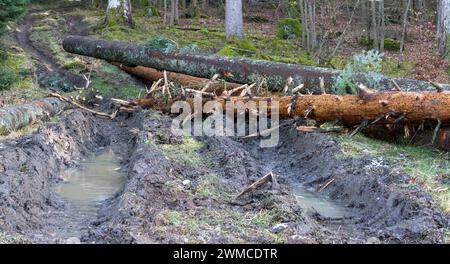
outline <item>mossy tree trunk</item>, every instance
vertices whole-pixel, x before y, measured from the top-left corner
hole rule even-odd
[[[202,78],[210,78],[216,74],[220,74],[223,79],[230,82],[247,84],[260,82],[265,79],[269,88],[273,90],[281,90],[290,76],[293,80],[291,86],[295,87],[303,84],[305,88],[312,92],[320,93],[321,82],[319,78],[322,78],[328,93],[334,93],[332,89],[336,77],[342,72],[337,70],[302,65],[281,63],[243,58],[236,58],[220,57],[209,55],[190,54],[174,52],[165,52],[148,46],[114,41],[101,40],[89,37],[79,36],[67,36],[63,42],[63,48],[68,52],[116,62],[131,66],[141,66],[181,73]],[[435,89],[433,85],[427,82],[381,76],[378,89],[390,90],[395,88],[393,80],[402,88],[414,91]],[[370,76],[363,74],[356,74],[355,83],[369,84]],[[443,85],[443,89],[449,89],[449,85]]]

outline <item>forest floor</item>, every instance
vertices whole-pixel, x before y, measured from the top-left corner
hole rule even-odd
[[[430,148],[392,144],[359,136],[351,138],[345,135],[306,134],[297,132],[294,126],[282,126],[279,145],[268,149],[260,148],[258,139],[173,136],[170,132],[171,118],[158,112],[147,110],[119,116],[114,120],[95,118],[78,110],[69,110],[51,122],[36,124],[13,135],[0,139],[0,243],[66,243],[68,227],[78,231],[77,237],[84,243],[312,243],[443,243],[449,235],[450,206],[449,154]],[[19,21],[14,31],[1,38],[10,55],[6,64],[22,74],[21,81],[9,91],[2,92],[1,104],[11,105],[46,96],[48,87],[84,87],[83,75],[91,75],[90,89],[98,90],[104,99],[86,98],[86,103],[98,106],[101,111],[113,111],[108,98],[132,99],[145,92],[145,86],[139,81],[106,62],[71,55],[64,52],[59,44],[65,34],[79,34],[134,41],[145,41],[160,33],[184,46],[194,41],[203,51],[218,52],[225,44],[223,33],[207,30],[192,31],[169,29],[157,30],[161,22],[144,23],[144,18],[137,18],[139,31],[119,26],[105,29],[95,29],[102,17],[100,12],[74,8],[44,8],[35,5],[26,17]],[[54,192],[54,186],[61,183],[61,174],[67,169],[79,166],[82,160],[100,148],[111,145],[120,159],[119,167],[127,174],[122,191],[102,203],[95,218],[80,217],[69,203]],[[262,34],[252,39],[259,50],[269,46],[274,48],[260,53],[275,58],[314,63],[306,53],[295,54],[299,49],[295,43],[268,38]],[[335,209],[344,210],[344,215],[334,217],[299,206],[299,199],[313,193],[314,197]],[[237,200],[236,196],[244,187],[271,171],[277,176],[279,186],[268,185]],[[209,20],[199,20],[197,27],[218,26]],[[336,178],[320,194],[316,191],[332,178]],[[413,76],[409,69],[404,76]],[[81,97],[86,95],[70,92]]]

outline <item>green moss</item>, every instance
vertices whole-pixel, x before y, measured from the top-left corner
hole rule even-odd
[[[384,59],[382,63],[382,74],[394,77],[399,77],[404,78],[409,76],[414,73],[414,62],[406,60],[399,64],[397,60],[393,59]]]
[[[394,166],[396,166],[413,177],[417,177],[424,182],[425,187],[434,197],[447,212],[450,212],[450,182],[441,182],[441,177],[448,177],[448,172],[450,167],[449,154],[429,147],[416,146],[397,144],[393,144],[382,141],[371,139],[361,135],[354,136],[356,137],[343,136],[338,138],[344,156],[357,157],[365,156],[369,155],[382,157],[388,160]]]
[[[330,61],[330,67],[340,70],[344,69],[347,64],[348,64],[349,60],[344,56],[338,56],[340,55],[333,57]]]
[[[219,56],[232,57],[238,57],[241,55],[238,52],[231,47],[227,45],[220,50],[215,54]]]
[[[399,40],[389,39],[391,38],[386,38],[384,42],[384,48],[387,50],[395,51],[399,51],[400,49],[400,44],[401,44]]]
[[[390,38],[386,38],[384,42],[384,47],[386,50],[395,51],[399,51],[400,49],[400,42],[399,40],[395,40]],[[358,42],[361,46],[368,47],[372,47],[374,42],[373,39],[370,39],[370,44],[366,36],[362,36],[358,38]]]
[[[300,37],[302,33],[301,24],[299,20],[297,19],[289,18],[285,18],[287,19],[280,20],[277,24],[277,33],[276,31],[277,38],[282,39],[292,39]]]
[[[242,50],[246,51],[255,52],[259,50],[255,47],[255,46],[250,40],[246,39],[240,39],[235,37],[231,37],[228,41],[229,44],[234,46]]]
[[[64,63],[63,68],[68,70],[71,69],[84,69],[86,68],[85,64],[81,61],[77,59],[73,59],[75,60],[67,61],[68,62]]]

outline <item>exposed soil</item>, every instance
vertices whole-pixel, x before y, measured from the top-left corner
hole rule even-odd
[[[227,138],[201,138],[204,145],[198,153],[211,163],[207,166],[180,166],[179,160],[167,158],[161,146],[183,144],[183,139],[170,136],[170,118],[154,113],[143,119],[143,127],[137,136],[135,151],[130,159],[128,181],[123,193],[105,205],[101,216],[83,240],[107,243],[182,243],[186,242],[213,243],[247,242],[258,243],[275,242],[267,233],[273,232],[271,224],[252,224],[240,226],[232,221],[232,211],[244,215],[269,210],[278,212],[272,220],[287,224],[287,230],[278,238],[287,243],[402,243],[441,243],[450,219],[440,211],[429,195],[409,183],[410,176],[394,170],[387,164],[374,162],[375,158],[369,157],[359,160],[338,158],[339,146],[333,138],[319,134],[302,134],[290,129],[283,130],[278,148],[260,149],[257,142],[238,141]],[[332,176],[337,176],[337,180],[324,191],[333,199],[345,203],[352,211],[351,217],[340,219],[327,219],[317,213],[301,210],[292,194],[292,182],[300,182],[317,189]],[[278,176],[280,187],[279,191],[272,191],[269,186],[240,200],[223,199],[212,192],[207,198],[199,195],[198,187],[207,175],[219,174],[217,189],[229,191],[236,194],[246,186],[272,169]],[[198,222],[189,227],[164,217],[167,211],[176,212],[186,223],[192,221],[191,216]],[[220,212],[215,219],[207,220],[211,211]],[[189,179],[193,187],[185,187],[182,182]]]

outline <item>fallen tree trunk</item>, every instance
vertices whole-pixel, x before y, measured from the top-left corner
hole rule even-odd
[[[397,92],[393,91],[387,92],[374,92],[363,89],[360,95],[332,95],[328,94],[318,95],[291,96],[275,97],[220,97],[212,99],[221,104],[222,108],[226,109],[226,102],[240,103],[255,102],[258,107],[262,102],[266,102],[270,113],[275,109],[275,102],[278,102],[278,112],[280,118],[303,117],[320,121],[329,121],[340,120],[345,126],[355,126],[365,122],[369,124],[373,123],[382,124],[401,124],[412,122],[430,120],[439,121],[443,124],[450,124],[450,92]],[[169,111],[171,104],[154,98],[142,98],[131,102],[131,105],[156,108],[163,111]],[[194,107],[193,98],[186,99]]]
[[[0,135],[7,135],[14,131],[24,127],[31,124],[37,120],[41,120],[55,115],[67,109],[68,106],[69,105],[55,98],[43,98],[45,99],[36,100],[31,103],[8,107],[0,108]]]
[[[282,89],[290,76],[293,80],[292,85],[294,87],[304,84],[304,88],[314,93],[320,93],[320,78],[322,78],[328,93],[333,93],[334,78],[341,72],[337,70],[300,65],[273,62],[243,58],[230,58],[207,55],[197,55],[172,52],[166,52],[141,44],[141,45],[122,42],[101,40],[89,37],[77,36],[67,36],[63,42],[63,48],[68,52],[121,63],[130,66],[142,66],[190,75],[203,78],[210,78],[217,73],[228,82],[247,84],[261,82],[264,78],[272,90]],[[434,86],[427,82],[405,79],[382,77],[380,89],[391,90],[396,88],[393,79],[403,90],[417,91],[434,90]],[[357,77],[357,82],[367,83],[367,76],[362,74]],[[443,89],[449,89],[449,85],[443,85]]]
[[[191,76],[172,72],[167,72],[167,76],[170,81],[176,82],[185,87],[188,86],[204,87],[205,85],[209,85],[209,88],[219,94],[223,92],[226,89],[233,89],[242,85],[240,84],[217,81],[212,81],[208,79]],[[131,67],[124,65],[120,63],[112,62],[112,64],[129,73],[136,76],[149,81],[155,82],[159,80],[164,78],[164,72],[156,69],[141,66]]]

